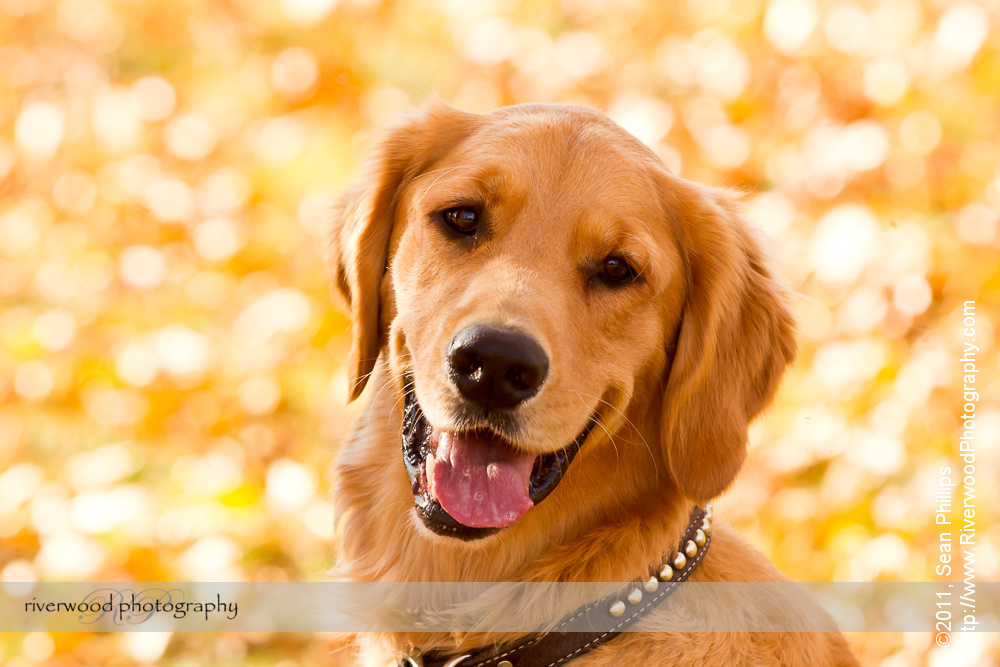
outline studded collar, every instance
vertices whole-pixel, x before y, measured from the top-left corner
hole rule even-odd
[[[400,667],[555,667],[566,663],[615,637],[672,593],[677,585],[688,578],[704,558],[711,541],[712,508],[709,503],[704,509],[697,507],[693,510],[687,527],[676,549],[663,555],[662,562],[650,566],[645,577],[641,577],[625,588],[571,612],[549,632],[530,634],[510,644],[488,647],[473,653],[449,655],[434,653],[404,658],[398,663]]]

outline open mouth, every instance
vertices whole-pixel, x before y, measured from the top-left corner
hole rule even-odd
[[[424,417],[414,392],[406,390],[402,428],[403,458],[412,489],[417,514],[428,528],[437,534],[455,537],[468,541],[486,537],[515,522],[529,509],[543,500],[555,489],[596,422],[592,417],[585,428],[567,447],[552,453],[536,455],[517,450],[504,438],[487,429],[451,433],[438,431]]]

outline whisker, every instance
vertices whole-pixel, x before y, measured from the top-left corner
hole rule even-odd
[[[623,411],[613,404],[606,400],[600,397],[587,394],[573,390],[578,396],[590,398],[606,405],[618,414],[639,438],[644,447],[647,449],[653,463],[654,469],[654,474],[658,481],[658,464],[656,455],[637,426],[631,421]]]
[[[399,403],[405,399],[406,393],[413,388],[414,382],[411,381],[407,383],[404,382],[403,391],[399,397],[394,402],[390,408],[387,418],[387,425],[391,424],[392,415]],[[400,427],[400,438],[403,434],[402,429],[402,421]]]

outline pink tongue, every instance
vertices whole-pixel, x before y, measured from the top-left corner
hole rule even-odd
[[[426,474],[430,492],[454,519],[469,527],[502,527],[512,524],[534,505],[528,495],[528,485],[535,456],[518,452],[490,438],[469,434],[464,435],[442,432],[438,440],[436,452],[427,457]]]

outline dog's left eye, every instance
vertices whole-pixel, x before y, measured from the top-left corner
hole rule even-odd
[[[445,222],[451,229],[460,234],[467,235],[471,235],[475,233],[478,226],[480,217],[479,212],[472,208],[468,207],[458,207],[445,210],[442,214]]]
[[[599,275],[606,282],[612,284],[619,284],[633,281],[637,276],[630,264],[622,257],[618,255],[612,255],[605,258],[602,263]]]

